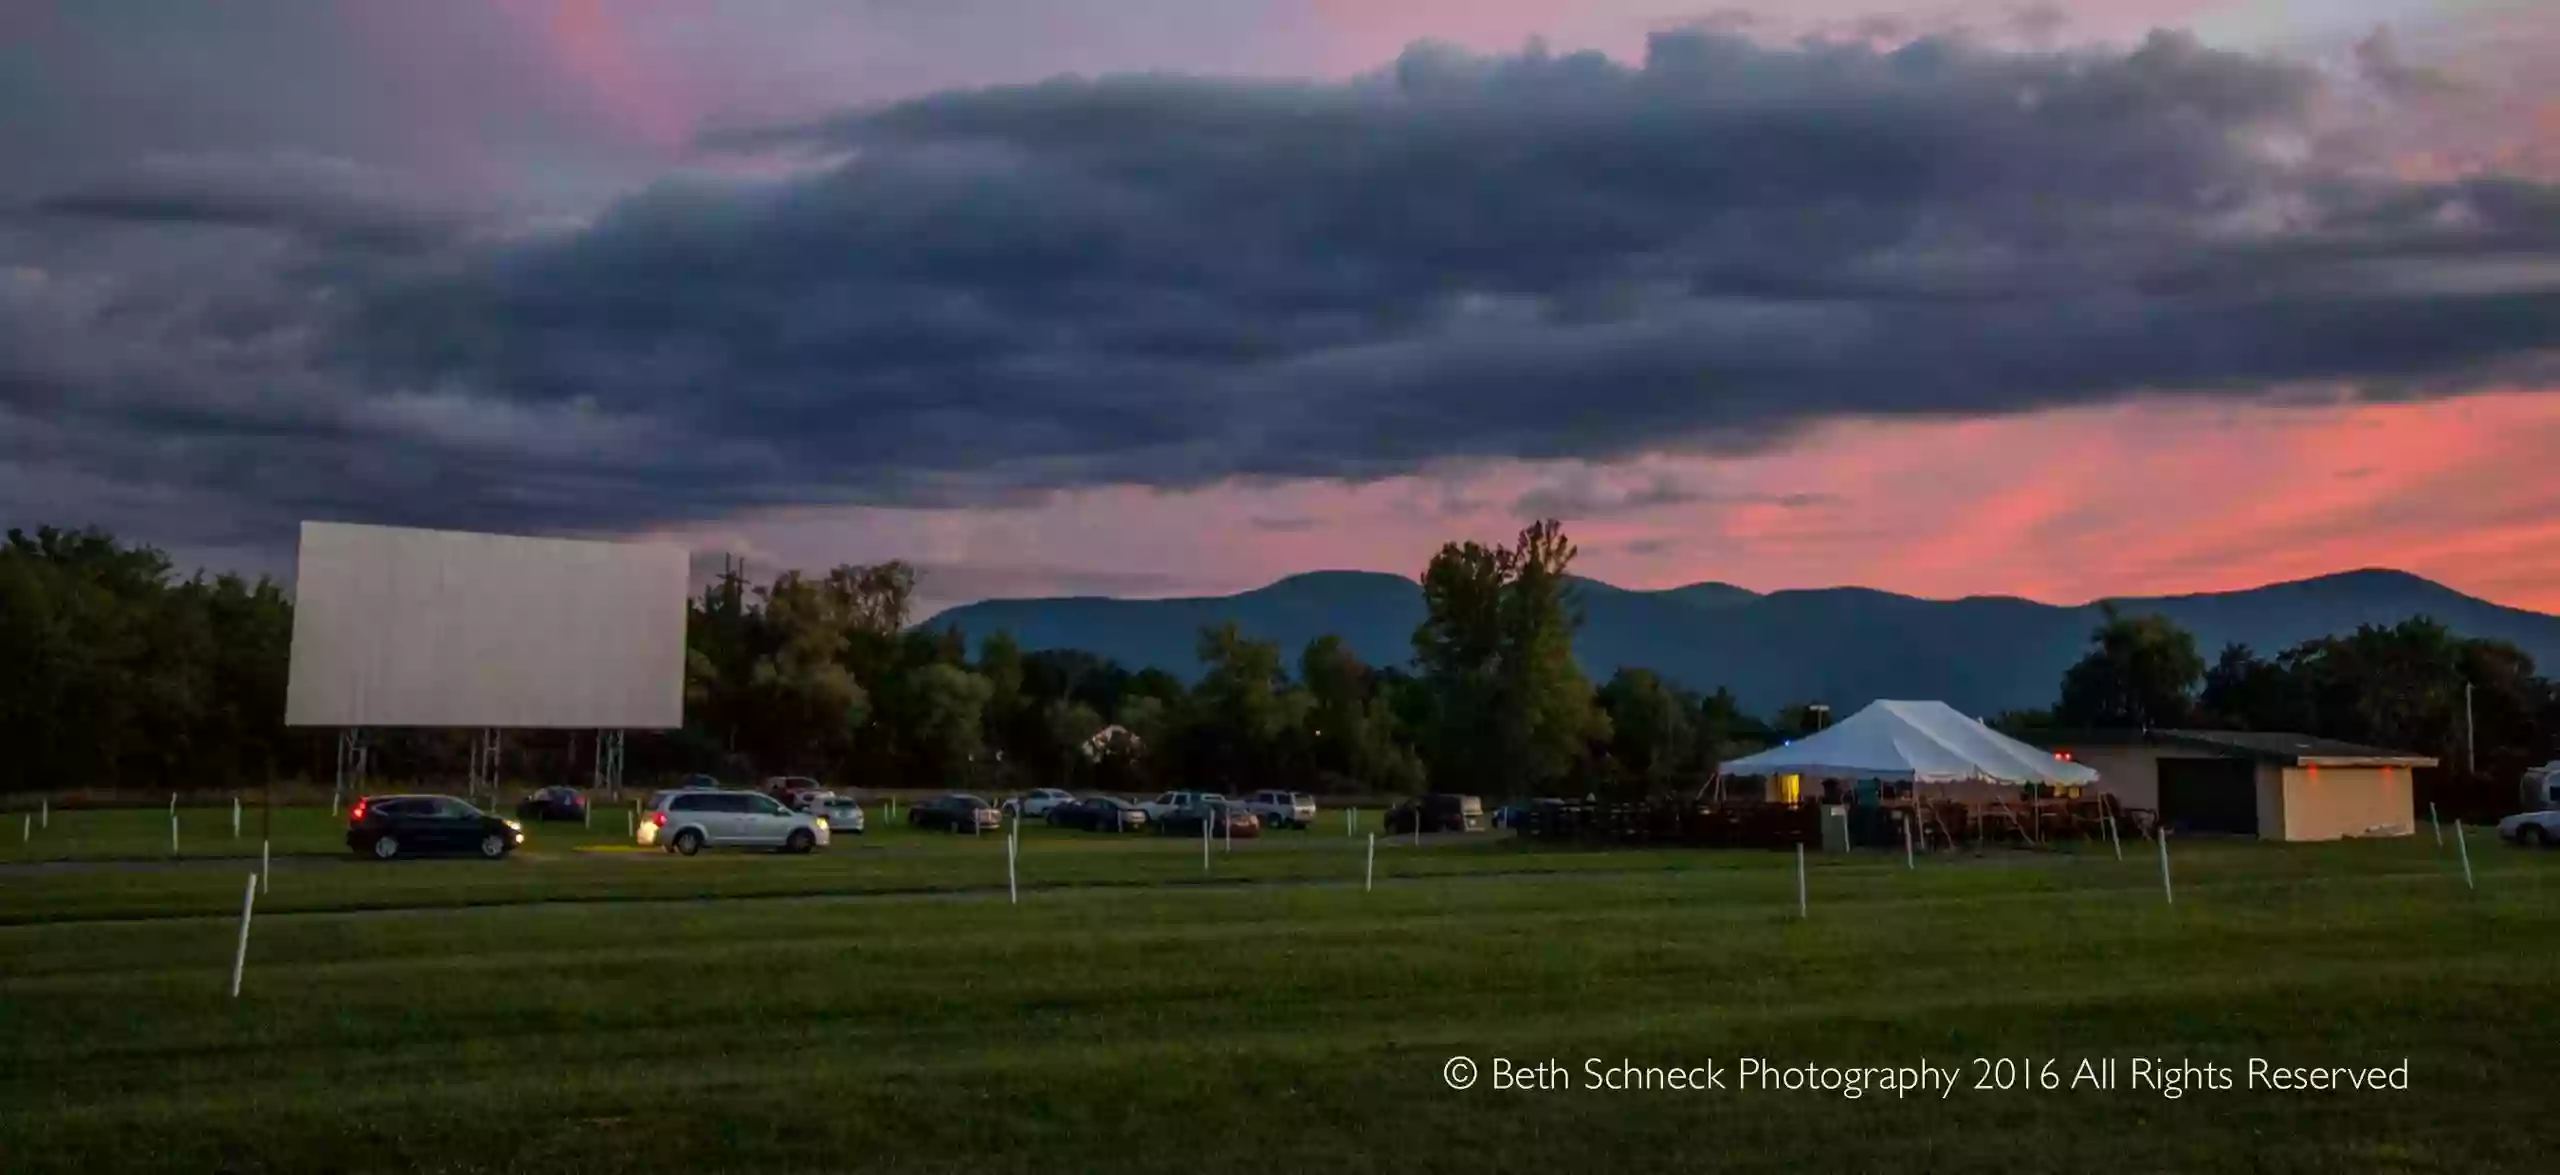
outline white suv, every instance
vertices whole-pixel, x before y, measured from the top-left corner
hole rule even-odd
[[[772,848],[794,853],[806,853],[830,843],[830,824],[825,816],[793,811],[767,795],[744,791],[681,790],[653,795],[647,814],[636,830],[637,843],[645,847],[659,847],[689,856],[707,847],[749,847]]]
[[[1256,793],[1247,799],[1242,806],[1257,816],[1267,827],[1311,828],[1319,811],[1312,795],[1276,790],[1264,790]]]
[[[1186,811],[1203,804],[1214,803],[1223,804],[1227,800],[1219,793],[1185,791],[1170,791],[1161,794],[1154,799],[1140,804],[1139,808],[1146,813],[1150,822],[1159,822],[1177,812]]]
[[[1074,802],[1077,798],[1071,792],[1054,788],[1035,789],[1016,799],[1007,802],[1008,806],[1015,807],[1026,819],[1044,819],[1051,810],[1062,804]]]

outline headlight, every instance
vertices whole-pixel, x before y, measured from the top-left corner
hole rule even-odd
[[[501,821],[510,829],[521,835],[523,828],[520,822],[513,819],[506,819]]]
[[[816,817],[813,822],[816,828],[821,831],[827,831],[830,827],[829,821],[824,817]]]

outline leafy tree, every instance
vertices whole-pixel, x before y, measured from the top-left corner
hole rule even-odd
[[[1171,739],[1174,717],[1173,706],[1162,699],[1151,695],[1126,696],[1118,708],[1118,723],[1137,739],[1142,754],[1150,753],[1155,748],[1166,745]]]
[[[21,789],[73,786],[240,786],[309,767],[305,740],[290,738],[281,726],[292,607],[278,586],[262,578],[253,585],[234,576],[173,581],[168,557],[148,547],[126,547],[100,531],[47,529],[10,531],[0,546],[0,696],[0,731],[11,751],[0,759],[0,787]]]
[[[1574,658],[1572,640],[1585,618],[1572,596],[1568,570],[1576,551],[1553,519],[1527,527],[1519,537],[1513,578],[1504,597],[1506,644],[1502,681],[1507,734],[1516,754],[1522,795],[1566,774],[1592,744],[1605,742],[1611,736],[1608,720]]]
[[[1553,519],[1523,529],[1515,548],[1449,543],[1432,559],[1421,578],[1427,616],[1413,636],[1417,664],[1434,697],[1434,725],[1424,745],[1432,776],[1446,786],[1469,787],[1506,795],[1530,794],[1561,778],[1608,734],[1607,719],[1572,656],[1572,637],[1581,622],[1567,574],[1576,550]]]
[[[908,688],[912,700],[910,745],[917,761],[917,777],[938,786],[961,786],[968,783],[982,743],[984,709],[993,691],[986,678],[938,659],[913,671]]]
[[[2281,663],[2262,659],[2246,644],[2226,644],[2205,674],[2198,707],[2204,720],[2231,729],[2269,731],[2301,731],[2312,724],[2306,712],[2299,682]]]
[[[753,662],[750,677],[760,739],[776,764],[822,770],[840,759],[871,712],[871,698],[842,658],[850,637],[868,628],[850,588],[852,582],[840,571],[823,581],[812,581],[788,571],[761,592],[765,651]],[[818,762],[793,762],[805,756]]]
[[[1316,768],[1353,780],[1365,777],[1370,747],[1368,669],[1338,636],[1327,634],[1310,642],[1300,656],[1300,676],[1309,700],[1305,721]]]
[[[1129,676],[1125,684],[1113,692],[1114,704],[1120,699],[1151,698],[1167,706],[1180,702],[1188,692],[1181,679],[1160,668],[1149,667]]]
[[[1182,773],[1227,791],[1246,791],[1286,774],[1282,759],[1284,733],[1298,727],[1307,705],[1305,694],[1288,688],[1276,643],[1247,639],[1233,621],[1203,629],[1197,651],[1207,670],[1180,713],[1174,743]]]
[[[1300,657],[1300,676],[1308,701],[1303,720],[1307,746],[1306,756],[1316,773],[1316,787],[1328,790],[1360,790],[1393,793],[1421,790],[1423,773],[1419,756],[1400,740],[1400,724],[1387,691],[1385,675],[1371,671],[1338,636],[1327,635],[1310,642]]]
[[[1049,744],[1048,753],[1042,758],[1055,763],[1055,786],[1069,787],[1079,768],[1091,765],[1085,754],[1085,744],[1106,725],[1096,709],[1084,703],[1060,698],[1048,702],[1041,716]]]
[[[2110,603],[2102,606],[2103,622],[2092,632],[2092,650],[2066,672],[2055,714],[2062,725],[2093,728],[2151,729],[2176,726],[2189,720],[2194,706],[2194,691],[2206,668],[2191,635],[2161,615],[2121,616]]]
[[[1611,748],[1620,781],[1636,797],[1677,791],[1677,784],[1693,777],[1698,768],[1694,702],[1683,698],[1650,670],[1622,667],[1599,692],[1599,700],[1608,717],[1612,734]]]
[[[1763,749],[1777,740],[1769,725],[1743,712],[1729,689],[1720,686],[1715,692],[1699,700],[1696,725],[1702,758],[1710,761],[1709,766]]]

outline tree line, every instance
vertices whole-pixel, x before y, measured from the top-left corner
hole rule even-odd
[[[2443,766],[2420,778],[2449,803],[2472,815],[2502,814],[2514,801],[2514,784],[2524,770],[2560,755],[2560,684],[2538,673],[2531,657],[2508,641],[2460,636],[2430,617],[2413,617],[2391,626],[2365,625],[2350,633],[2315,638],[2267,656],[2242,643],[2225,644],[2208,663],[2191,634],[2158,615],[2120,615],[2110,607],[2091,637],[2090,651],[2067,671],[2052,709],[2003,716],[2003,725],[2028,733],[2040,727],[2146,729],[2192,728],[2300,733],[2436,757]]]
[[[1743,713],[1727,691],[1701,695],[1630,668],[1595,690],[1571,657],[1577,612],[1566,574],[1576,551],[1555,522],[1540,522],[1511,545],[1449,544],[1422,577],[1429,618],[1415,634],[1412,666],[1370,666],[1336,635],[1291,652],[1225,624],[1201,632],[1194,680],[1070,649],[1026,650],[1001,631],[973,644],[957,629],[912,623],[917,573],[903,562],[780,574],[761,584],[728,570],[687,605],[686,725],[631,737],[625,765],[635,781],[703,770],[734,780],[799,773],[866,787],[1007,789],[1047,785],[1139,791],[1165,786],[1411,794],[1440,780],[1495,796],[1571,789],[1637,795],[1702,780],[1720,758],[1769,743],[1785,732]],[[282,726],[293,604],[277,583],[230,575],[178,578],[166,554],[95,530],[9,531],[0,559],[0,737],[0,790],[242,788],[274,779],[328,780],[335,769],[334,733]],[[376,776],[435,780],[463,774],[472,732],[400,729],[367,732]],[[505,769],[515,778],[576,781],[592,763],[592,741],[576,731],[509,733]]]
[[[1572,658],[1572,635],[1580,623],[1566,574],[1576,551],[1555,521],[1528,526],[1513,545],[1447,544],[1421,576],[1427,619],[1414,634],[1410,666],[1370,666],[1338,636],[1322,636],[1293,652],[1224,623],[1199,633],[1194,681],[1073,650],[1027,651],[1001,631],[976,644],[954,628],[910,625],[915,572],[901,563],[838,568],[819,578],[788,571],[761,586],[728,571],[689,610],[688,728],[674,740],[686,761],[723,763],[740,774],[807,774],[877,786],[982,788],[1053,786],[1136,792],[1183,785],[1238,793],[1269,788],[1336,793],[1413,794],[1441,780],[1492,796],[1562,791],[1643,794],[1696,785],[1722,757],[1776,740],[1778,730],[1743,713],[1727,691],[1702,696],[1630,668],[1595,690]]]
[[[1566,794],[1632,799],[1693,794],[1719,762],[1813,729],[1810,706],[1791,705],[1767,721],[1744,712],[1726,689],[1704,694],[1631,667],[1594,686],[1571,653],[1581,619],[1568,574],[1576,550],[1557,522],[1539,521],[1507,545],[1445,544],[1419,578],[1426,608],[1405,666],[1370,666],[1334,635],[1290,651],[1224,624],[1201,632],[1193,680],[1073,650],[1027,650],[1001,631],[975,643],[953,628],[914,624],[915,570],[899,562],[780,574],[760,584],[731,569],[688,604],[685,727],[630,738],[627,767],[634,782],[697,770],[738,780],[801,773],[856,787],[1010,789],[1048,785],[1138,793],[1168,786],[1403,795],[1437,787],[1499,797]],[[229,576],[177,578],[166,555],[98,532],[43,529],[0,546],[0,788],[241,788],[276,778],[329,779],[334,733],[282,727],[292,602],[274,582]],[[2508,781],[2560,739],[2560,694],[2512,644],[2459,637],[2426,618],[2305,643],[2269,657],[2232,645],[2208,665],[2190,636],[2160,617],[2107,614],[2049,710],[2003,716],[2007,726],[2281,729],[2464,759],[2463,688],[2468,684],[2479,777]],[[470,731],[371,731],[376,773],[410,780],[462,776]],[[574,732],[512,732],[505,766],[511,778],[578,781],[591,763],[592,741]]]

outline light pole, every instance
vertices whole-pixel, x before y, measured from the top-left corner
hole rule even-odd
[[[1827,720],[1831,709],[1827,704],[1815,703],[1807,707],[1808,713],[1815,717],[1817,725],[1817,732],[1827,727]]]
[[[2473,685],[2466,681],[2465,688],[2465,729],[2466,775],[2476,775],[2476,741],[2472,707]]]

